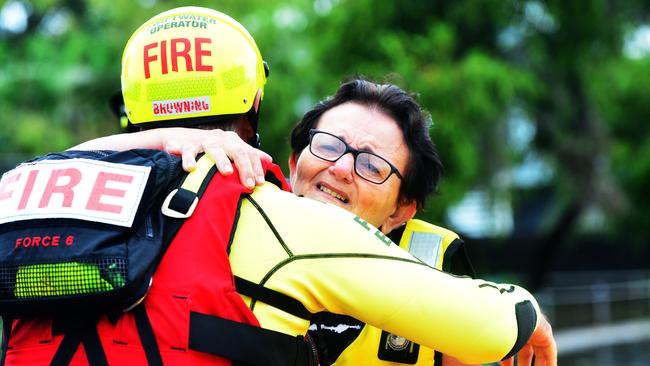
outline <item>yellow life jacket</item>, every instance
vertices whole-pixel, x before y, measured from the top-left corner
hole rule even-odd
[[[311,327],[311,335],[321,353],[322,364],[339,366],[352,365],[442,365],[441,354],[430,348],[424,347],[403,337],[357,321],[351,318],[334,315],[316,319],[329,323],[320,325],[320,332],[331,332],[327,337],[320,334],[314,334],[314,328],[319,329],[319,324]],[[473,271],[465,253],[464,243],[457,234],[450,230],[426,222],[418,219],[411,219],[394,235],[389,235],[398,242],[400,247],[432,267],[441,270],[451,271],[453,256],[459,257],[455,262],[462,261],[466,271],[473,275]],[[331,341],[337,333],[343,339]],[[340,342],[349,343],[347,347],[341,348]],[[327,345],[328,340],[338,344]],[[343,332],[351,333],[346,337]]]

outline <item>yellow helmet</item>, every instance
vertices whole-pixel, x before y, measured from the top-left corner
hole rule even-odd
[[[199,7],[181,7],[166,11],[151,18],[135,31],[127,43],[122,59],[121,83],[126,112],[131,125],[145,127],[154,122],[155,126],[168,125],[186,126],[209,121],[208,117],[244,114],[251,111],[257,94],[262,98],[268,70],[253,38],[243,26],[229,16],[211,9]]]

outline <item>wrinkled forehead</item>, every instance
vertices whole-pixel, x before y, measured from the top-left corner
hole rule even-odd
[[[335,107],[325,112],[317,122],[315,128],[338,136],[356,149],[371,151],[382,156],[402,170],[399,164],[403,161],[405,166],[409,154],[402,131],[399,125],[391,116],[380,109],[366,106],[361,104],[348,102]]]

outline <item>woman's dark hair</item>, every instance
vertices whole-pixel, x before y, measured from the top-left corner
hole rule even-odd
[[[390,84],[379,84],[363,79],[354,79],[341,85],[335,95],[320,102],[304,115],[301,121],[292,129],[290,142],[294,154],[299,154],[309,145],[309,131],[316,127],[322,115],[328,110],[348,102],[353,102],[369,107],[377,108],[395,120],[403,134],[409,153],[409,158],[406,171],[402,173],[404,178],[400,187],[399,198],[402,203],[416,201],[418,208],[423,208],[427,196],[435,191],[442,175],[443,167],[438,155],[436,148],[429,135],[429,129],[431,125],[431,117],[419,106],[414,97],[397,86]]]

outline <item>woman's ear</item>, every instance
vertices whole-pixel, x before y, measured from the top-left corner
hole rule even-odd
[[[296,182],[295,178],[298,156],[294,151],[290,155],[288,163],[289,163],[290,173],[289,177],[291,182]]]
[[[394,213],[390,216],[381,224],[379,228],[383,234],[388,234],[396,228],[402,225],[407,221],[414,217],[417,209],[417,205],[414,200],[407,203],[399,203]]]

